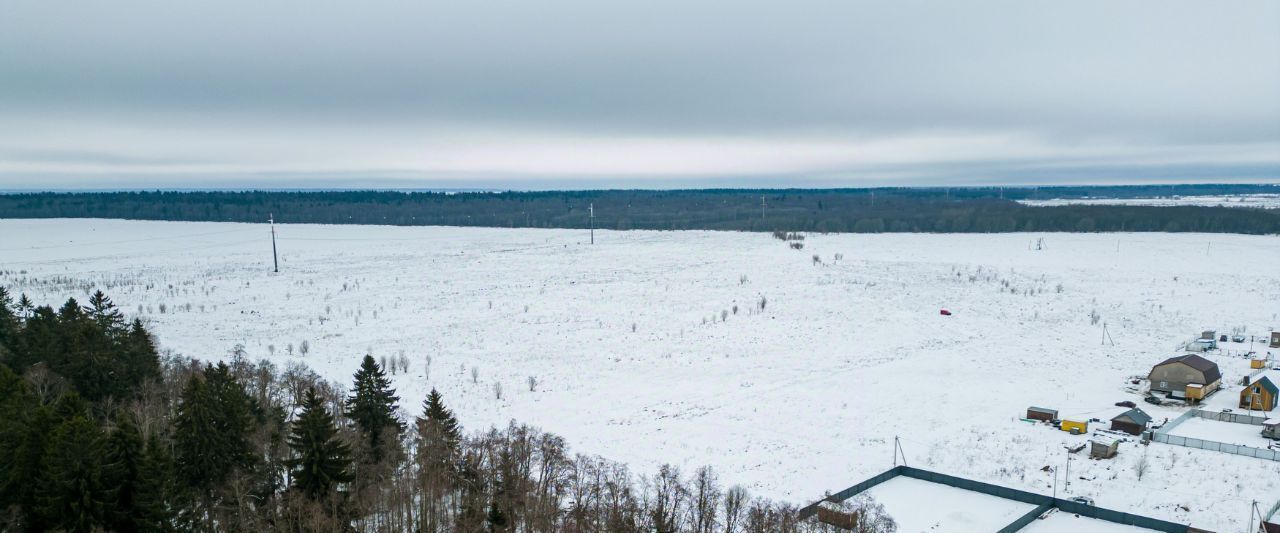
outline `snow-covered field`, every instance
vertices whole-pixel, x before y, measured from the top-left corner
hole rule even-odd
[[[1172,435],[1214,441],[1229,444],[1243,445],[1266,450],[1274,441],[1264,438],[1261,434],[1262,426],[1211,420],[1198,417],[1194,417],[1181,423],[1168,433]]]
[[[1034,509],[1034,505],[903,476],[898,476],[872,488],[865,493],[884,506],[885,513],[895,518],[901,533],[917,533],[963,531],[986,532],[997,531]]]
[[[1136,400],[1158,421],[1182,411],[1145,405],[1124,386],[1204,328],[1262,334],[1280,323],[1280,237],[1186,234],[809,235],[801,252],[765,234],[718,232],[598,232],[592,247],[585,231],[278,225],[281,272],[271,273],[270,231],[263,225],[82,220],[0,220],[0,283],[45,303],[103,288],[123,309],[149,319],[163,346],[193,356],[218,359],[239,343],[254,357],[303,361],[331,379],[348,382],[362,354],[409,357],[410,371],[394,376],[405,408],[415,415],[428,389],[437,387],[467,427],[475,429],[516,419],[564,435],[576,450],[627,462],[646,473],[665,461],[691,468],[706,463],[757,493],[804,504],[892,467],[894,435],[899,436],[910,465],[1049,494],[1055,476],[1041,467],[1062,467],[1071,447],[1089,438],[1019,421],[1028,405],[1056,408],[1065,417],[1111,415],[1116,401]],[[1244,530],[1252,499],[1268,507],[1280,497],[1280,463],[1172,446],[1128,441],[1112,461],[1073,456],[1070,487],[1060,482],[1058,493],[1094,497],[1098,505],[1224,531]],[[1223,366],[1224,384],[1248,371],[1246,359],[1211,353]],[[1140,481],[1134,467],[1145,452],[1149,467]],[[303,340],[311,347],[305,358],[296,350]],[[1047,250],[1028,249],[1043,236]],[[1113,342],[1102,343],[1104,322]]]
[[[1036,200],[1017,200],[1021,203],[1033,206],[1090,205],[1127,205],[1150,206],[1213,206],[1276,209],[1280,208],[1280,194],[1247,194],[1243,195],[1228,195],[1178,196],[1143,198],[1083,198]]]

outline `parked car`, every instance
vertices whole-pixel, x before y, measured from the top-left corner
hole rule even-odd
[[[1114,404],[1119,407],[1135,408],[1136,404],[1131,401],[1121,401]]]
[[[1157,405],[1161,405],[1161,401],[1156,396],[1148,396],[1144,397],[1144,401],[1151,404]]]
[[[1236,335],[1232,337],[1232,341],[1237,343],[1241,343],[1245,342],[1246,338],[1245,336],[1241,335]]]
[[[1220,336],[1219,342],[1227,342],[1228,340],[1228,336],[1224,334]]]
[[[1075,497],[1071,497],[1071,501],[1085,505],[1090,506],[1094,506],[1095,504],[1094,500],[1091,498],[1080,496]]]

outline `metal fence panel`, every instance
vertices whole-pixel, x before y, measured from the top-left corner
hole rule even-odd
[[[998,531],[998,533],[1011,533],[1020,530],[1052,507],[1057,507],[1062,511],[1122,524],[1131,525],[1171,533],[1186,533],[1187,525],[1102,508],[1016,489],[905,466],[899,466],[832,495],[830,499],[838,502],[845,500],[888,480],[900,475],[1035,505],[1034,509]],[[818,502],[798,510],[798,517],[803,520],[816,514]]]
[[[1013,522],[997,531],[997,533],[1014,533],[1021,530],[1029,525],[1045,513],[1049,511],[1052,507],[1052,503],[1046,503],[1038,506]]]

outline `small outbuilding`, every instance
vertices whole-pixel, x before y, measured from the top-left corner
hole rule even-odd
[[[1121,431],[1134,435],[1139,435],[1145,431],[1152,420],[1150,416],[1140,409],[1136,408],[1132,408],[1112,418],[1110,430]]]
[[[1151,393],[1162,393],[1174,398],[1200,400],[1218,388],[1221,383],[1221,373],[1216,363],[1194,354],[1188,354],[1167,359],[1154,366],[1148,376]],[[1191,385],[1199,385],[1196,387],[1188,387]]]
[[[857,528],[859,520],[859,516],[858,512],[843,508],[840,504],[829,501],[822,501],[817,508],[817,518],[819,522],[829,525],[837,529],[851,531]]]
[[[1272,439],[1280,440],[1280,419],[1273,418],[1265,420],[1263,424],[1262,435],[1267,438]]]
[[[1252,359],[1250,362],[1250,369],[1261,369],[1266,368],[1267,360],[1265,359]]]
[[[1264,375],[1241,390],[1239,408],[1262,411],[1270,411],[1276,407],[1277,400],[1280,396],[1280,391],[1274,383]]]
[[[1272,331],[1270,340],[1269,347],[1274,348],[1280,348],[1280,331]]]
[[[1027,409],[1026,418],[1031,420],[1050,421],[1058,419],[1058,413],[1056,410],[1052,409],[1036,407],[1032,406]]]
[[[1062,419],[1060,425],[1060,429],[1074,434],[1083,434],[1088,433],[1088,422],[1084,420],[1080,420]]]
[[[1120,441],[1116,439],[1107,438],[1103,439],[1096,438],[1090,441],[1090,458],[1107,459],[1112,458],[1117,454]]]

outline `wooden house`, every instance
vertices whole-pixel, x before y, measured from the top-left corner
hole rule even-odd
[[[1027,409],[1026,418],[1031,420],[1050,421],[1058,419],[1058,412],[1053,409],[1041,408],[1032,406]]]
[[[1139,408],[1132,408],[1110,419],[1111,425],[1110,429],[1117,431],[1122,431],[1134,435],[1139,435],[1144,432],[1153,419]]]
[[[1277,400],[1280,396],[1280,391],[1268,377],[1264,376],[1241,389],[1239,407],[1245,409],[1263,411],[1270,411],[1276,407]]]
[[[1151,393],[1163,393],[1170,397],[1182,399],[1200,400],[1218,388],[1221,383],[1221,373],[1216,363],[1194,354],[1188,354],[1167,359],[1154,366],[1148,376]]]

